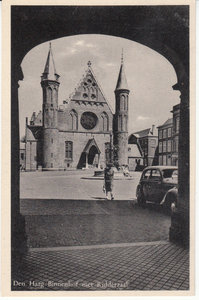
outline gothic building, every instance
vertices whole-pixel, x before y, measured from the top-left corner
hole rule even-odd
[[[103,167],[113,158],[118,166],[128,164],[128,102],[129,92],[124,70],[123,57],[115,90],[116,107],[114,115],[108,102],[105,98],[92,69],[90,60],[87,69],[82,79],[69,100],[63,101],[63,105],[58,105],[59,84],[59,76],[56,70],[51,47],[50,46],[44,71],[41,77],[41,85],[43,92],[43,101],[42,110],[37,114],[33,113],[30,123],[26,120],[26,132],[25,136],[26,154],[25,170],[34,170],[40,168],[44,170],[59,170],[71,168],[87,168],[90,166]]]

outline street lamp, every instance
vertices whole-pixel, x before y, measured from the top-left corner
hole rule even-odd
[[[110,136],[110,163],[113,163],[113,135],[111,131]]]

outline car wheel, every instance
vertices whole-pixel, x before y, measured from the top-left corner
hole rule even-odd
[[[173,204],[176,205],[177,201],[176,196],[173,194],[168,194],[165,200],[165,207],[168,212],[172,212],[173,208]]]
[[[139,188],[137,195],[137,202],[139,206],[144,207],[145,207],[146,203],[146,201],[143,194],[141,190]]]

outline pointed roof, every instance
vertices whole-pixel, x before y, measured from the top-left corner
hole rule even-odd
[[[121,64],[121,65],[118,78],[115,91],[120,90],[129,90],[126,78],[124,68],[123,57],[123,53],[122,51]]]
[[[139,138],[145,137],[149,136],[151,132],[151,128],[148,128],[134,133],[132,134]]]
[[[168,119],[161,125],[156,128],[159,128],[169,126],[171,126],[173,123],[173,118],[170,118]]]
[[[130,157],[134,157],[138,158],[138,157],[142,158],[142,151],[138,144],[128,144],[129,148],[130,148],[129,151],[128,156]]]
[[[93,70],[91,66],[91,61],[88,61],[87,65],[87,69],[86,69],[84,74],[74,91],[69,97],[70,101],[86,101],[91,103],[94,102],[98,103],[99,105],[103,103],[105,104],[105,102],[112,113],[112,109],[110,104],[106,98],[98,81],[97,80]]]
[[[53,55],[51,46],[51,42],[49,45],[49,50],[45,66],[43,74],[43,79],[54,80],[58,81],[59,76],[56,71]]]

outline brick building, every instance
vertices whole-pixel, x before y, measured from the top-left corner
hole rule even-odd
[[[158,139],[157,130],[155,129],[155,125],[152,125],[152,128],[148,128],[134,133],[130,135],[129,139],[129,143],[131,143],[134,141],[133,140],[137,139],[137,143],[139,148],[141,148],[143,160],[143,166],[147,166],[156,165],[158,164],[158,155],[157,151],[158,143]]]
[[[51,46],[50,46],[44,71],[41,77],[41,85],[43,92],[43,102],[42,109],[37,115],[34,111],[29,125],[26,119],[26,136],[25,141],[26,147],[26,170],[34,170],[41,168],[44,170],[59,170],[71,168],[75,168],[104,167],[106,163],[111,160],[112,149],[116,149],[114,155],[115,160],[118,166],[126,165],[128,162],[128,102],[129,92],[124,70],[123,58],[122,57],[121,65],[115,91],[116,107],[114,115],[111,110],[108,102],[105,98],[95,76],[90,62],[88,62],[88,66],[83,78],[68,100],[63,101],[63,105],[58,105],[59,76],[56,71]]]
[[[162,125],[158,127],[158,138],[159,158],[159,164],[162,165],[172,165],[177,166],[178,164],[178,149],[179,133],[180,111],[180,104],[176,104],[178,105],[173,106],[173,110],[170,112],[174,115],[170,118]]]
[[[158,127],[158,139],[159,147],[158,145],[159,151],[159,165],[172,165],[172,137],[173,123],[173,119],[171,118],[169,118],[164,124]]]
[[[178,105],[173,106],[173,110],[171,111],[173,114],[173,139],[172,156],[172,165],[178,166],[178,152],[179,136],[179,132],[180,114],[180,104],[176,104]]]

